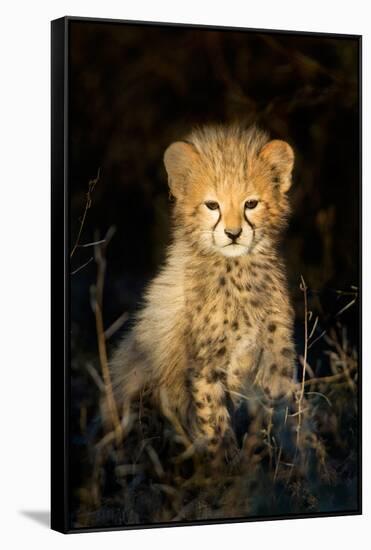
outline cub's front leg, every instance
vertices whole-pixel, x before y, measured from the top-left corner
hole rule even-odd
[[[187,384],[192,397],[192,408],[191,431],[194,442],[201,450],[206,450],[210,458],[218,460],[223,456],[227,461],[235,457],[237,450],[237,445],[234,433],[231,426],[230,416],[227,406],[227,401],[225,384],[226,380],[226,370],[220,367],[214,367],[208,365],[191,368],[188,373]]]
[[[260,387],[264,395],[269,401],[278,402],[285,400],[291,400],[298,388],[295,378],[295,348],[293,340],[292,319],[282,319],[282,313],[272,313],[267,318],[263,327],[262,342],[262,351],[256,377],[256,382]]]

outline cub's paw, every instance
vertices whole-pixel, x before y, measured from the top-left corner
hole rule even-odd
[[[262,381],[261,387],[264,399],[270,406],[279,406],[294,400],[294,397],[297,390],[297,386],[292,377],[288,376],[285,372],[278,373],[270,376],[265,376]]]

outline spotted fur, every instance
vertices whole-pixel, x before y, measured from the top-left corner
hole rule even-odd
[[[229,402],[236,403],[246,395],[270,402],[288,395],[294,391],[293,370],[294,363],[293,312],[289,302],[283,263],[277,251],[277,241],[290,213],[286,191],[290,188],[294,153],[288,144],[277,140],[269,141],[268,136],[255,128],[221,127],[203,127],[195,131],[182,142],[173,143],[165,152],[164,160],[171,192],[175,199],[173,214],[173,243],[169,248],[165,264],[146,290],[144,307],[137,316],[135,326],[120,344],[111,362],[111,368],[118,402],[126,407],[141,394],[147,393],[153,401],[195,447],[206,449],[213,455],[220,449],[233,448],[235,440],[231,427]],[[239,234],[238,238],[227,237],[231,231]]]

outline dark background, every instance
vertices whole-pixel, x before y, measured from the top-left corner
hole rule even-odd
[[[300,273],[304,276],[309,287],[319,291],[329,288],[343,290],[358,284],[358,169],[358,41],[354,39],[254,32],[208,30],[81,22],[72,22],[70,33],[71,68],[70,79],[70,151],[71,243],[75,239],[85,203],[88,181],[95,177],[99,168],[101,176],[95,190],[81,242],[93,241],[98,230],[101,237],[112,224],[117,231],[109,247],[106,311],[108,323],[121,313],[134,308],[144,284],[155,272],[162,259],[169,232],[169,205],[166,177],[162,160],[163,152],[172,141],[180,138],[195,125],[205,123],[256,122],[274,137],[287,140],[294,148],[296,155],[294,183],[291,193],[293,213],[285,241],[285,251],[293,297],[298,299]],[[72,277],[72,319],[77,322],[85,338],[94,333],[90,311],[88,287],[95,278],[95,267],[93,263]],[[91,249],[79,249],[73,260],[72,270],[91,258]],[[324,309],[335,307],[328,292],[322,297],[331,301]]]
[[[75,242],[86,202],[87,183],[100,172],[81,236],[81,243],[88,243],[104,236],[110,226],[116,226],[116,232],[107,249],[107,268],[104,297],[104,318],[107,327],[124,312],[132,313],[138,306],[143,288],[161,264],[169,237],[169,216],[171,208],[162,156],[167,146],[190,131],[193,126],[208,123],[256,123],[276,138],[288,140],[296,154],[293,188],[290,192],[293,212],[284,242],[290,289],[296,312],[296,339],[298,354],[303,352],[303,297],[299,287],[301,274],[309,288],[309,307],[319,318],[316,334],[339,325],[338,312],[357,295],[359,272],[358,256],[359,212],[359,45],[358,38],[247,31],[209,30],[75,21],[70,24],[70,95],[69,132],[70,232],[71,248]],[[97,361],[95,322],[90,303],[89,287],[96,281],[96,264],[92,261],[71,276],[72,392],[72,433],[76,451],[73,455],[74,484],[80,484],[84,463],[79,417],[82,404],[90,417],[96,414],[96,396],[86,389],[86,376],[80,375],[86,360]],[[341,313],[341,331],[345,330],[351,346],[358,349],[358,302]],[[309,362],[316,367],[315,375],[327,374],[328,365],[323,354],[323,344],[321,339],[310,349]],[[71,261],[71,272],[77,269],[93,257],[93,248],[78,248]],[[117,337],[130,326],[130,320],[116,333]]]

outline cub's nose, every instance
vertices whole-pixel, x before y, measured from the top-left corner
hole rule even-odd
[[[234,241],[240,236],[242,232],[242,228],[230,228],[232,229],[227,228],[225,229],[224,230],[225,234],[232,240]]]

